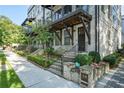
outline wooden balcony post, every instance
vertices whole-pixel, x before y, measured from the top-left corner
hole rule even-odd
[[[78,17],[80,18],[82,23],[85,30],[83,31],[85,31],[88,38],[88,43],[90,44],[91,43],[90,38],[90,34],[87,28],[83,18],[84,17],[80,16]]]

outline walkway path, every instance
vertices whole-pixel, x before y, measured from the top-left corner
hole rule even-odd
[[[96,87],[97,88],[124,88],[124,61],[120,63],[118,68],[113,70],[112,70],[97,82]]]
[[[34,87],[39,88],[79,88],[79,84],[78,86],[77,84],[70,81],[64,79],[48,71],[42,69],[36,66],[29,62],[24,58],[16,55],[15,53],[11,52],[4,51],[4,52],[6,55],[8,60],[12,66],[19,77],[21,81],[22,81],[25,86],[25,87],[36,88]]]

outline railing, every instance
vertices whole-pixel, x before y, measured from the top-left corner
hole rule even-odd
[[[65,51],[61,57],[60,56],[61,64],[61,73],[63,76],[63,58],[65,53],[70,52],[74,49],[75,49],[75,53],[74,51],[75,55],[77,54],[77,49],[76,48],[78,44],[77,42],[76,44],[72,46],[69,50]]]
[[[73,11],[68,13],[69,14],[63,14],[59,19],[59,17],[54,20],[53,21],[52,19],[53,23],[57,23],[57,22],[67,18],[76,14],[81,13],[79,12],[83,13],[83,14],[88,16],[91,17],[91,16],[88,12],[84,10],[79,8],[80,9],[77,9]],[[54,17],[54,15],[52,16]],[[53,19],[54,19],[55,18],[53,18]]]
[[[76,54],[78,51],[76,47],[78,46],[78,43],[76,43],[76,44],[72,46],[69,50],[65,51],[63,55],[67,53],[68,52],[74,52]]]

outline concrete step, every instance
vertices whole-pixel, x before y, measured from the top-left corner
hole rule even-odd
[[[76,55],[76,53],[74,52],[67,52],[63,55]]]
[[[70,57],[64,56],[62,59],[63,62],[74,62],[74,58],[76,57]]]
[[[57,75],[62,76],[62,75],[61,71],[55,70],[57,69],[50,68],[47,70]]]
[[[49,67],[52,68],[56,70],[61,71],[62,69],[62,67],[60,66],[54,65],[54,64]]]
[[[56,62],[52,65],[60,66],[60,68],[62,64],[60,62]]]

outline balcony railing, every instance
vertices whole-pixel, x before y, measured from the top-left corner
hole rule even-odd
[[[87,13],[88,15],[88,10],[89,10],[87,6],[87,8],[85,7],[79,6],[81,7],[75,8],[77,9],[73,11],[69,11],[66,13],[65,14],[63,9],[59,9],[62,11],[57,12],[56,11],[53,15],[53,22],[58,20],[71,14],[75,13],[77,11],[83,11]]]

